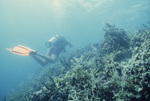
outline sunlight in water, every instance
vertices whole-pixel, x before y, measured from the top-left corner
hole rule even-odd
[[[61,8],[61,4],[59,0],[53,0],[53,4],[56,9],[57,9]]]
[[[60,22],[64,21],[66,16],[66,12],[65,7],[63,0],[49,0],[49,5],[50,3],[49,7],[50,5],[50,9],[52,12],[53,19],[56,21],[54,22],[58,24],[56,25],[60,25]]]
[[[62,0],[53,0],[52,3],[52,9],[55,15],[55,17],[63,17],[65,13],[65,10]]]

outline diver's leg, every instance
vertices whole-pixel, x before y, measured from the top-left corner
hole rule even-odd
[[[58,56],[54,54],[51,55],[51,57],[46,56],[38,53],[34,54],[36,55],[29,55],[31,56],[39,63],[43,66],[47,64],[49,62],[53,63],[56,62]],[[43,62],[41,59],[42,57],[44,60]]]
[[[50,57],[37,53],[36,56],[38,56],[44,59],[49,62],[53,63],[56,62],[58,56],[54,54],[53,53]]]
[[[37,53],[36,56],[38,56],[48,61],[50,60],[50,57]]]
[[[39,58],[34,55],[31,56],[41,65],[44,66],[49,62],[45,60],[43,62],[43,60]]]

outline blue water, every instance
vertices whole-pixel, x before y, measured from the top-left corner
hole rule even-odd
[[[4,48],[12,48],[18,44],[24,45],[36,50],[41,53],[46,54],[47,50],[45,46],[45,42],[50,38],[58,34],[65,37],[65,38],[74,45],[71,51],[85,46],[91,43],[95,43],[101,41],[103,38],[104,32],[103,30],[105,22],[109,22],[117,25],[123,28],[129,32],[133,32],[140,28],[141,24],[147,23],[145,22],[150,20],[150,0],[0,0],[0,60],[0,99],[2,99],[4,95],[6,95],[16,89],[19,85],[25,81],[30,79],[39,69],[44,68],[37,63],[29,56],[19,56],[9,52]]]

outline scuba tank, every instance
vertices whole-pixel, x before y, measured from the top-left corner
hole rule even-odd
[[[60,37],[59,35],[55,35],[57,36],[50,38],[52,39],[47,40],[49,41],[45,43],[46,47],[49,48],[57,42]]]

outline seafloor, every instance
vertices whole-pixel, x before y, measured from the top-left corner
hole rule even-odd
[[[12,94],[6,96],[4,101],[150,101],[150,29],[148,25],[144,25],[134,33],[127,32],[123,29],[111,24],[106,23],[104,28],[105,34],[103,41],[92,44],[84,48],[77,50],[70,55],[65,55],[60,56],[59,62],[56,63],[48,67],[46,67],[31,81],[24,84],[17,91]]]

